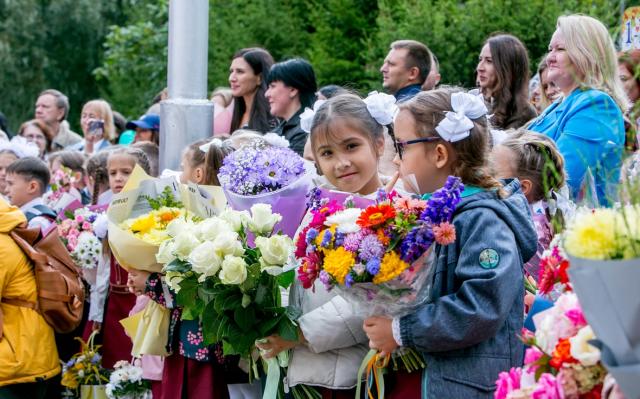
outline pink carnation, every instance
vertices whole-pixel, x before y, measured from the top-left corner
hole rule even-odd
[[[91,223],[85,221],[82,225],[82,230],[85,231],[91,231],[92,227]]]
[[[538,367],[537,365],[533,365],[542,357],[543,353],[536,347],[530,347],[526,349],[524,361],[526,367],[529,372],[535,372]]]
[[[443,222],[433,227],[433,231],[434,237],[437,243],[441,245],[448,245],[456,241],[456,236],[455,227],[451,223],[447,222]]]
[[[565,312],[565,316],[573,323],[575,327],[580,328],[584,327],[588,324],[585,318],[581,308],[579,306],[577,307],[569,310]]]
[[[557,379],[551,374],[547,373],[543,373],[540,377],[532,394],[532,399],[563,399],[561,389],[558,385]]]
[[[84,222],[84,217],[81,215],[76,215],[75,217],[75,221],[80,224]]]
[[[508,394],[520,388],[520,380],[522,372],[522,368],[512,368],[507,372],[501,372],[496,383],[497,388],[494,394],[494,399],[507,399]]]

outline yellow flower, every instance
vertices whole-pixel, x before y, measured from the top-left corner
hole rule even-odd
[[[588,259],[603,260],[610,259],[614,256],[618,249],[617,242],[616,226],[619,222],[617,212],[611,209],[596,209],[596,210],[581,213],[577,215],[572,223],[566,231],[564,244],[566,252],[572,255],[581,258]]]
[[[325,250],[325,256],[323,265],[323,269],[338,281],[339,284],[344,284],[345,279],[355,262],[355,258],[354,254],[346,250],[342,247],[339,247],[334,250]]]
[[[146,234],[157,226],[155,216],[152,212],[143,216],[139,217],[132,221],[130,229],[133,233]]]
[[[61,381],[61,385],[72,389],[76,389],[78,387],[79,383],[75,376],[75,374],[70,372],[65,372]]]
[[[143,241],[153,245],[158,245],[167,240],[171,238],[165,230],[154,229],[149,232],[145,234],[140,237]]]
[[[381,284],[391,280],[395,278],[400,275],[403,271],[409,267],[407,263],[401,260],[399,256],[396,252],[387,252],[384,256],[380,265],[380,269],[377,275],[374,277],[373,282],[375,284]]]

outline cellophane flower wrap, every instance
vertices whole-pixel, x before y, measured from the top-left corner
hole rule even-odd
[[[317,278],[329,289],[336,289],[343,298],[355,305],[358,312],[367,315],[402,316],[428,300],[431,283],[434,244],[448,245],[454,242],[456,237],[452,219],[464,188],[459,178],[449,177],[444,187],[437,191],[427,200],[407,198],[380,190],[375,203],[363,209],[355,207],[353,201],[349,199],[343,203],[320,197],[317,191],[312,193],[310,202],[311,222],[300,232],[296,245],[296,256],[299,260],[298,277],[305,289],[312,289]],[[375,350],[368,354],[361,367],[361,374],[366,369],[367,387],[378,386],[377,397],[384,397],[384,391],[377,383],[381,377],[376,363],[386,364],[391,360],[395,369],[401,364],[409,372],[425,367],[421,355],[410,349],[401,349],[392,357],[379,358]]]
[[[640,279],[640,204],[631,203],[610,208],[580,209],[569,222],[563,234],[562,245],[571,264],[568,271],[572,286],[581,303],[586,318],[602,345],[602,360],[625,394],[631,397],[637,396],[640,389],[640,331],[637,318],[640,313],[640,297],[637,283]]]
[[[61,239],[65,245],[76,265],[85,270],[91,270],[96,268],[102,255],[102,244],[94,229],[94,224],[98,219],[101,213],[88,207],[82,207],[72,210],[65,210],[61,218],[59,215],[57,228]]]
[[[132,364],[126,361],[119,361],[114,365],[114,369],[109,378],[109,382],[106,386],[106,394],[109,399],[151,399],[151,382],[143,378],[143,372],[139,359]]]
[[[191,221],[177,220],[169,224],[168,233],[173,237],[162,244],[157,256],[157,261],[165,265],[164,270],[167,283],[176,294],[176,302],[183,308],[182,319],[201,320],[205,345],[222,342],[225,355],[238,354],[252,362],[250,355],[255,346],[255,341],[276,332],[287,340],[297,340],[297,327],[282,304],[280,287],[287,288],[294,279],[293,271],[283,274],[283,267],[293,252],[293,240],[286,235],[274,232],[274,226],[283,218],[273,212],[268,204],[256,204],[248,211],[225,210],[219,215],[195,222]],[[249,232],[255,234],[255,244],[249,244],[246,239]]]
[[[282,221],[275,227],[275,231],[281,231],[289,237],[293,237],[306,211],[306,196],[312,185],[311,175],[306,169],[304,160],[295,152],[285,147],[268,145],[264,141],[256,140],[244,146],[225,157],[219,172],[218,177],[223,188],[229,205],[234,209],[240,211],[249,210],[253,205],[261,203],[271,205],[273,212],[282,215]]]
[[[102,358],[99,353],[100,345],[94,345],[93,341],[98,332],[94,331],[85,343],[80,337],[74,338],[81,343],[81,351],[71,357],[69,361],[63,364],[61,385],[74,392],[78,393],[79,388],[84,385],[103,385],[109,381],[109,374],[108,370],[104,369],[101,364]]]
[[[541,398],[560,399],[598,398],[607,372],[601,362],[599,350],[589,342],[595,339],[595,335],[585,319],[577,297],[574,292],[566,291],[559,296],[553,307],[534,315],[535,333],[524,329],[521,338],[528,347],[525,354],[524,366],[500,373],[496,382],[497,388],[494,395],[495,399],[537,399]]]

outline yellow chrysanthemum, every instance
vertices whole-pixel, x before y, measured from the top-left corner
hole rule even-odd
[[[619,224],[617,215],[615,210],[609,209],[595,209],[597,210],[582,213],[576,216],[574,220],[565,233],[565,239],[564,243],[565,249],[570,255],[580,258],[602,260],[611,259],[618,250],[617,242],[616,225]]]
[[[155,215],[152,213],[139,217],[133,220],[131,224],[130,229],[133,233],[146,234],[157,226]]]
[[[374,277],[373,282],[375,284],[381,284],[391,280],[395,278],[400,275],[403,271],[409,267],[407,263],[401,260],[399,256],[396,252],[387,252],[384,256],[380,265],[380,269],[377,275]]]
[[[61,381],[61,385],[67,387],[71,389],[75,389],[79,386],[79,382],[76,378],[75,374],[74,374],[70,372],[66,372],[63,376]]]
[[[159,245],[163,242],[171,238],[167,233],[166,230],[154,229],[149,232],[139,237],[144,241],[150,244],[155,245]]]
[[[333,277],[334,277],[340,285],[344,284],[347,275],[355,263],[355,258],[354,254],[346,250],[342,247],[339,247],[334,250],[325,250],[325,256],[323,265],[323,269]]]

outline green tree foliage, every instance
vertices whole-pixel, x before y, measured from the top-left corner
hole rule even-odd
[[[46,88],[55,88],[69,95],[71,105],[70,122],[77,127],[81,107],[84,102],[98,95],[98,88],[92,72],[102,61],[102,45],[107,26],[114,23],[124,23],[123,16],[119,11],[122,1],[66,0],[0,0],[0,84],[0,89],[3,94],[0,98],[0,110],[5,113],[10,120],[13,129],[17,129],[20,123],[33,117],[35,99],[38,93]]]

